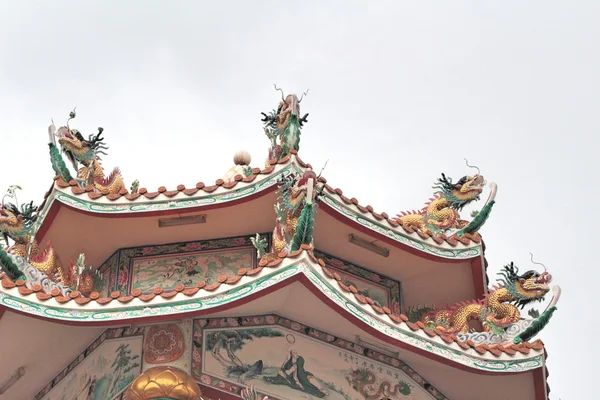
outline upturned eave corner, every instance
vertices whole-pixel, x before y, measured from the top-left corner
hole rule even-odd
[[[242,271],[234,278],[223,278],[212,284],[200,284],[192,288],[177,287],[175,291],[166,292],[157,286],[150,295],[110,293],[109,297],[101,298],[97,293],[83,298],[78,292],[65,296],[54,290],[46,294],[39,284],[29,287],[24,280],[11,281],[3,273],[0,297],[3,306],[20,313],[77,325],[114,325],[126,323],[139,323],[210,314],[220,310],[240,306],[259,297],[283,288],[295,282],[300,282],[327,305],[353,323],[384,341],[448,363],[455,363],[461,367],[487,373],[522,372],[540,367],[544,351],[543,344],[539,341],[506,344],[478,343],[471,338],[466,339],[429,328],[420,321],[413,323],[407,315],[393,313],[386,307],[382,307],[345,285],[342,279],[329,271],[323,262],[315,257],[310,246],[303,245],[301,249],[293,253],[280,253],[276,259],[258,266],[254,270]]]

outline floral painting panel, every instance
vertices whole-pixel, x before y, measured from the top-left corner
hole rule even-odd
[[[201,383],[231,392],[245,386],[255,385],[257,391],[274,399],[286,400],[299,399],[362,400],[373,398],[423,400],[442,398],[429,393],[402,370],[319,340],[305,334],[302,327],[296,330],[276,325],[267,325],[255,327],[204,328],[202,333],[201,362],[196,364],[195,375],[200,378]]]
[[[105,400],[117,398],[126,388],[141,372],[142,336],[130,337],[104,341],[76,366],[66,374],[42,399],[47,400]]]
[[[232,277],[236,276],[239,269],[243,268],[252,269],[255,261],[255,248],[242,248],[206,251],[134,258],[132,264],[131,290],[139,289],[144,293],[148,293],[158,286],[162,287],[164,291],[173,290],[180,284],[186,287],[194,286],[199,282],[204,281],[208,284],[216,282],[220,276]]]

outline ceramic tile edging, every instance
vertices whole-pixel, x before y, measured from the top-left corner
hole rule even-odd
[[[214,298],[227,296],[225,285],[236,285],[244,276],[251,277],[259,274],[262,270],[277,267],[289,259],[287,269],[293,267],[293,263],[301,261],[300,257],[305,251],[308,255],[312,266],[297,269],[288,273],[284,270],[277,276],[268,275],[255,280],[259,282],[255,291],[263,283],[263,289],[282,281],[302,272],[323,291],[319,281],[335,280],[343,291],[338,291],[329,284],[324,293],[334,300],[338,297],[344,297],[344,301],[349,299],[353,304],[352,308],[359,308],[372,319],[377,320],[405,336],[408,335],[421,342],[425,341],[445,350],[461,353],[473,358],[478,358],[486,366],[491,360],[480,358],[489,352],[496,357],[497,362],[514,362],[513,355],[526,356],[532,351],[536,352],[544,350],[543,343],[538,340],[531,343],[526,342],[519,345],[484,345],[476,346],[472,343],[458,341],[456,337],[429,330],[420,324],[411,324],[405,315],[394,315],[385,307],[379,307],[369,298],[357,294],[352,286],[346,287],[337,276],[326,269],[322,260],[316,259],[309,246],[304,245],[303,249],[291,254],[281,253],[279,259],[269,263],[263,263],[250,271],[240,271],[235,278],[219,277],[219,281],[209,286],[202,282],[192,289],[179,287],[173,292],[164,292],[157,287],[151,295],[121,296],[114,291],[109,298],[100,298],[94,295],[89,298],[65,298],[56,293],[49,294],[41,293],[39,287],[27,288],[21,279],[13,283],[2,272],[2,288],[10,290],[17,290],[19,298],[11,294],[2,296],[2,301],[8,308],[15,308],[16,304],[5,301],[9,295],[15,303],[28,304],[30,313],[58,319],[82,320],[76,316],[86,311],[90,312],[99,311],[91,320],[100,321],[113,319],[141,318],[162,315],[157,311],[143,309],[142,313],[131,315],[127,312],[135,309],[139,310],[144,305],[119,307],[137,298],[141,301],[151,304],[154,308],[169,304],[165,313],[174,313],[179,305],[185,306],[186,301],[195,300],[191,307],[184,307],[178,312],[186,312],[215,307],[219,301],[212,298],[199,298],[195,296],[201,289],[215,292]],[[48,306],[41,304],[35,304],[21,298],[34,293],[39,301],[46,301],[54,298],[63,310],[54,309],[54,312],[47,312]],[[243,285],[238,287],[243,293],[233,295],[229,301],[233,301],[250,293],[252,289],[244,291]],[[63,308],[65,304],[74,302],[81,311]],[[85,310],[93,302],[105,310]],[[185,294],[189,298],[178,302],[182,297],[179,293]],[[346,310],[356,315],[356,310],[350,310],[346,303]],[[385,321],[380,318],[384,313],[388,317]],[[114,314],[116,318],[108,316],[101,314]],[[319,268],[315,265],[320,265],[321,273],[316,272]],[[264,285],[269,279],[274,281]],[[380,330],[389,336],[385,329]],[[71,318],[65,318],[68,313]],[[486,368],[492,371],[496,368]],[[358,316],[362,321],[366,319]],[[349,296],[350,292],[354,297]]]

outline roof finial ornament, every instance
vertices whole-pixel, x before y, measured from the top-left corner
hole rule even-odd
[[[531,261],[533,264],[540,265],[543,267],[546,272],[547,272],[547,267],[542,263],[541,263],[534,261],[533,257],[534,257],[532,253],[530,252],[529,251]]]
[[[470,168],[472,168],[477,169],[478,173],[478,175],[481,175],[479,167],[470,165],[469,164],[468,160],[465,157],[464,159],[465,161],[467,166]]]

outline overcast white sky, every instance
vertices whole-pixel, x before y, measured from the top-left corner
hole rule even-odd
[[[300,156],[318,168],[330,159],[324,176],[344,193],[389,214],[420,207],[431,193],[431,185],[443,171],[455,179],[469,172],[462,158],[478,165],[486,178],[499,184],[498,202],[482,233],[486,242],[491,279],[503,264],[514,260],[522,269],[530,269],[529,252],[545,263],[564,292],[552,322],[541,335],[549,351],[551,400],[580,400],[594,390],[597,352],[598,262],[592,254],[598,222],[597,164],[598,142],[600,3],[591,1],[455,1],[450,2],[360,1],[122,1],[0,1],[0,166],[0,191],[12,184],[24,186],[19,198],[40,202],[53,177],[47,150],[47,126],[52,118],[61,125],[75,105],[79,114],[73,125],[86,135],[103,126],[110,153],[104,160],[105,167],[120,166],[128,184],[135,178],[150,189],[218,180],[231,165],[232,154],[240,148],[251,152],[254,167],[263,165],[269,143],[263,133],[259,113],[274,108],[280,98],[271,85],[275,82],[287,92],[311,91],[301,105],[310,115],[302,134]]]

